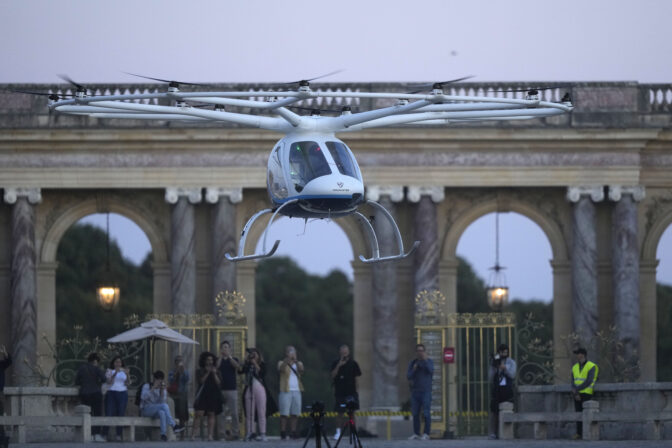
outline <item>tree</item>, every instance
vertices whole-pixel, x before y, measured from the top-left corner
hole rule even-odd
[[[90,339],[98,337],[104,340],[124,330],[124,319],[133,314],[141,316],[151,312],[153,299],[152,284],[151,253],[139,267],[123,258],[120,250],[115,241],[110,241],[110,274],[122,291],[118,308],[108,312],[102,310],[97,302],[95,290],[106,271],[106,235],[104,231],[91,225],[75,224],[66,231],[61,240],[57,251],[56,294],[57,339],[72,337],[76,334],[75,326],[82,326],[81,335]]]

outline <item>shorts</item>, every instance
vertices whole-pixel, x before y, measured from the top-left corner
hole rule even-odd
[[[354,410],[359,410],[359,403],[358,394],[353,395],[343,396],[335,396],[335,404],[334,411],[340,413],[346,413],[348,410],[348,403],[350,403]]]
[[[297,416],[301,414],[302,402],[302,397],[300,391],[290,391],[288,392],[280,392],[278,397],[279,405],[279,412],[281,416]]]

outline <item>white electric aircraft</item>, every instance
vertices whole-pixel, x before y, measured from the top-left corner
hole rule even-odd
[[[165,120],[218,121],[281,132],[286,135],[275,144],[268,158],[267,187],[272,207],[258,212],[249,219],[242,232],[236,256],[226,255],[232,262],[273,256],[279,244],[278,239],[270,250],[266,251],[266,234],[278,214],[303,218],[335,218],[355,214],[368,236],[372,257],[359,256],[362,262],[368,263],[400,259],[409,256],[420,244],[417,240],[408,252],[404,251],[401,235],[393,218],[386,209],[376,202],[365,199],[362,175],[352,151],[334,134],[392,125],[438,125],[481,120],[520,120],[564,114],[574,109],[568,94],[559,102],[541,101],[537,90],[530,90],[524,99],[483,96],[460,96],[443,94],[443,85],[463,79],[434,84],[429,93],[397,93],[312,91],[308,80],[299,82],[296,91],[227,91],[193,92],[180,91],[180,82],[149,78],[170,83],[165,93],[122,94],[93,96],[87,94],[87,89],[68,78],[64,78],[77,88],[71,98],[50,94],[49,108],[56,112],[105,118]],[[391,99],[397,102],[392,106],[353,113],[349,107],[344,107],[338,116],[330,117],[317,115],[303,116],[291,111],[290,107],[300,101],[321,98]],[[381,256],[375,230],[371,223],[357,208],[364,203],[382,213],[394,228],[398,254]],[[273,213],[264,231],[262,253],[244,255],[245,241],[250,229],[258,218]],[[244,108],[265,112],[265,116],[225,110],[223,108]],[[214,110],[203,109],[196,104],[214,105]],[[160,105],[156,100],[166,100],[173,105]]]

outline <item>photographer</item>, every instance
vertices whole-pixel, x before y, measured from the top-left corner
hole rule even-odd
[[[267,416],[275,412],[275,402],[271,404],[271,400],[267,400],[268,396],[264,380],[266,373],[266,365],[260,352],[255,348],[248,348],[245,362],[240,372],[246,375],[246,385],[243,393],[246,419],[246,440],[267,441],[266,432],[266,420]],[[255,414],[258,423],[259,433],[256,437],[254,432]]]
[[[343,415],[346,410],[351,411],[359,409],[359,403],[357,389],[357,382],[356,378],[362,374],[359,365],[351,358],[348,345],[343,344],[339,349],[339,358],[332,363],[331,370],[331,374],[333,381],[335,396],[335,411],[340,415],[337,419],[337,429],[333,439],[337,440],[340,436],[341,428],[344,420]]]
[[[184,361],[182,355],[177,355],[174,360],[174,368],[169,371],[168,378],[169,380],[167,390],[174,402],[175,414],[181,425],[187,426],[189,418],[188,399],[187,393],[190,380],[189,372],[186,371]]]
[[[199,368],[196,372],[196,379],[199,387],[193,404],[194,410],[194,417],[192,435],[192,442],[201,430],[200,424],[204,416],[207,416],[208,441],[214,441],[214,433],[215,419],[222,411],[222,403],[220,389],[221,382],[218,371],[215,365],[215,355],[208,351],[201,353],[199,360]]]
[[[489,371],[489,380],[492,387],[489,424],[490,439],[498,439],[498,433],[499,404],[505,402],[512,402],[514,397],[514,386],[516,370],[516,364],[514,360],[509,357],[509,347],[505,344],[500,344],[497,354],[491,357],[491,365]]]
[[[153,382],[142,385],[140,408],[140,414],[145,417],[156,418],[160,419],[160,426],[161,440],[166,442],[167,438],[166,432],[168,424],[176,435],[184,430],[184,426],[176,424],[171,415],[170,408],[166,402],[167,398],[165,376],[163,372],[159,370],[153,373]]]
[[[240,436],[239,425],[238,402],[237,377],[237,371],[241,368],[238,358],[234,357],[231,352],[231,344],[226,340],[220,343],[220,356],[217,361],[217,367],[221,381],[221,394],[223,405],[223,411],[218,417],[218,428],[220,440],[237,440]],[[227,434],[225,427],[225,423],[227,415],[231,415],[231,431]]]
[[[302,397],[303,385],[301,380],[304,370],[303,362],[297,360],[297,354],[296,349],[292,346],[287,346],[285,352],[285,358],[279,362],[277,367],[279,374],[279,397],[278,401],[280,410],[280,428],[281,440],[285,440],[288,438],[286,430],[288,417],[290,417],[290,434],[292,438],[298,438],[297,430],[298,416],[301,412],[302,404]]]
[[[416,344],[416,358],[410,361],[407,371],[407,379],[409,380],[411,392],[411,410],[413,417],[413,427],[414,433],[408,440],[420,439],[429,441],[431,428],[431,404],[432,380],[434,368],[433,361],[428,357],[424,344]],[[422,410],[425,421],[424,433],[420,437],[420,411]]]

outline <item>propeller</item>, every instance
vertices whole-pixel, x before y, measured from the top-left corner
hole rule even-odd
[[[169,87],[173,87],[177,88],[181,85],[201,86],[205,86],[205,84],[187,82],[172,80],[158,78],[137,74],[127,72],[123,72],[129,75],[146,79],[167,83],[169,84]]]
[[[421,84],[410,87],[416,90],[407,93],[412,94],[423,92],[432,89],[442,89],[446,85],[459,82],[465,80],[470,79],[474,77],[473,75],[462,77],[446,81],[430,83]]]
[[[344,71],[343,69],[339,69],[316,77],[291,82],[272,84],[278,86],[285,86],[298,84],[299,87],[309,86],[310,82],[316,80],[324,78],[340,73]]]
[[[544,86],[533,86],[525,88],[515,89],[500,89],[502,90],[494,89],[488,90],[488,92],[530,92],[535,91],[535,95],[539,91],[556,89],[561,88],[569,88],[572,86],[565,84],[558,84],[560,85]]]
[[[54,101],[58,101],[59,99],[69,97],[75,96],[71,94],[59,94],[44,92],[40,92],[27,90],[13,89],[6,90],[13,93],[18,93],[25,94],[41,96],[47,96],[50,100]]]
[[[83,85],[76,82],[71,78],[68,76],[63,74],[59,74],[58,77],[70,84],[76,87],[77,92],[82,92],[86,93],[88,91],[87,90]]]

